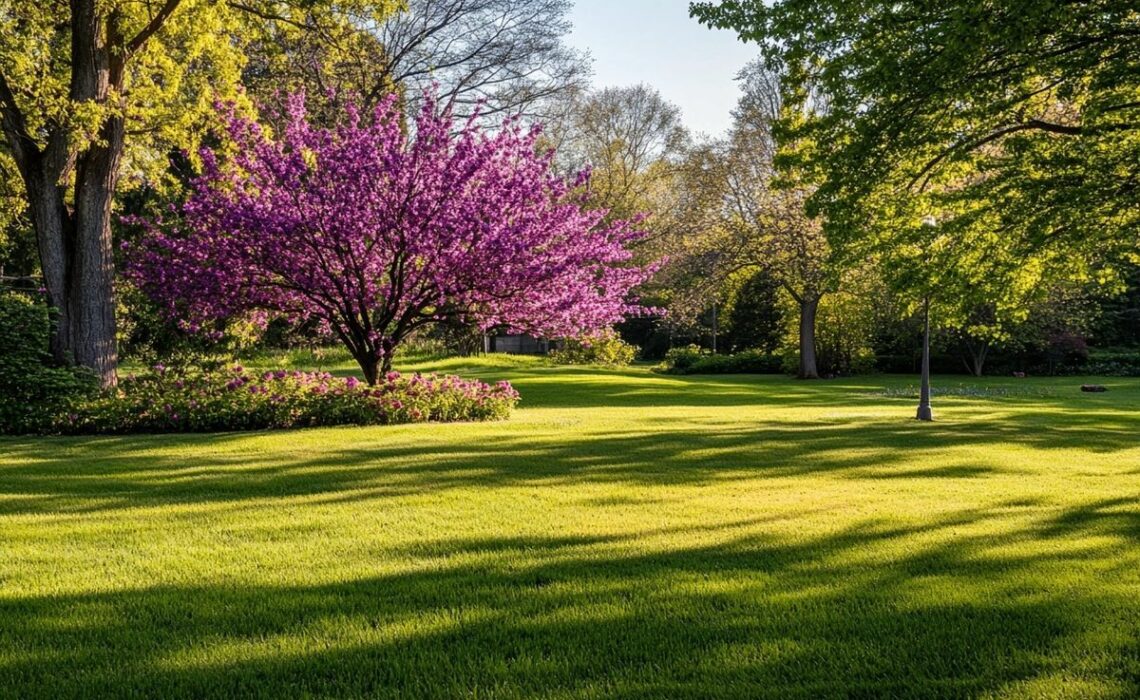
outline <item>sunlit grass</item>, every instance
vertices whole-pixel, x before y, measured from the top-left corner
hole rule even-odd
[[[0,440],[0,697],[380,696],[425,697],[1084,697],[1131,698],[1140,694],[1140,380],[1107,379],[1104,395],[1080,394],[1081,379],[952,381],[971,389],[936,398],[936,424],[917,424],[907,389],[913,378],[861,378],[803,384],[783,377],[670,377],[638,369],[549,368],[529,358],[492,357],[407,364],[406,368],[512,380],[524,395],[515,417],[504,423],[353,428],[251,434]],[[325,368],[350,372],[342,357]]]

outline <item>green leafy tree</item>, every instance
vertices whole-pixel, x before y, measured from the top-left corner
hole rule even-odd
[[[976,326],[969,317],[980,305],[992,311],[988,329],[995,333],[1024,318],[1031,303],[1053,279],[1106,279],[1112,265],[1135,251],[1140,218],[1133,166],[1140,158],[1140,73],[1133,48],[1140,19],[1135,9],[1110,1],[1083,3],[1005,1],[983,5],[963,2],[935,5],[915,1],[871,3],[727,0],[692,4],[692,14],[710,25],[736,29],[742,38],[760,43],[767,67],[783,71],[780,95],[790,107],[775,131],[780,142],[806,144],[811,148],[785,149],[780,158],[819,184],[807,204],[824,219],[827,241],[842,260],[877,260],[892,287],[906,294],[937,326]],[[924,397],[928,385],[924,360]]]
[[[780,303],[780,284],[769,271],[762,269],[751,274],[734,292],[730,300],[727,316],[726,339],[732,352],[757,349],[769,354],[775,353],[781,344],[784,334],[785,315]]]
[[[691,13],[707,25],[735,29],[743,39],[759,43],[767,63],[786,72],[781,95],[794,104],[814,103],[819,109],[795,111],[810,118],[782,123],[783,139],[811,141],[813,148],[793,155],[820,183],[809,204],[825,216],[829,241],[841,248],[883,226],[912,226],[896,209],[902,199],[939,192],[933,210],[940,218],[940,230],[951,235],[987,236],[1014,261],[1036,256],[1085,257],[1092,267],[1106,266],[1135,251],[1140,229],[1136,163],[1140,162],[1140,64],[1136,50],[1140,16],[1134,4],[1109,0],[1076,3],[1053,0],[942,3],[827,0],[726,0],[692,3]]]
[[[801,170],[793,167],[778,168],[778,146],[772,126],[786,108],[774,86],[777,74],[755,64],[744,72],[745,90],[735,114],[734,127],[727,139],[704,144],[692,153],[689,179],[698,195],[692,198],[701,205],[688,207],[689,215],[698,217],[702,235],[689,240],[680,261],[697,272],[687,275],[697,283],[696,289],[716,289],[743,270],[766,270],[795,302],[798,310],[799,378],[818,378],[816,332],[819,304],[825,295],[837,289],[839,273],[818,217],[811,216],[805,206],[814,187]],[[793,141],[789,147],[806,149],[810,144]]]
[[[115,194],[122,187],[141,182],[161,183],[171,148],[191,146],[208,122],[204,118],[217,98],[236,98],[247,43],[263,38],[270,27],[294,17],[299,8],[323,7],[327,13],[367,12],[378,18],[395,7],[393,2],[317,2],[258,0],[219,2],[208,0],[59,0],[0,0],[0,127],[6,146],[3,156],[19,177],[36,241],[49,304],[57,310],[57,321],[49,345],[57,362],[75,362],[94,371],[104,385],[114,384],[116,363],[111,219]]]

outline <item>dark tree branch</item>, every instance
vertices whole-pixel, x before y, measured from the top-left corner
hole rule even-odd
[[[134,37],[125,43],[125,52],[128,57],[133,54],[144,45],[149,38],[158,31],[178,6],[182,0],[166,0],[159,12],[153,16],[144,28]]]

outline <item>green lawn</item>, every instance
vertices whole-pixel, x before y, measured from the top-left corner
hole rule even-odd
[[[1140,698],[1140,380],[1109,379],[1107,395],[1080,394],[1080,379],[943,381],[973,387],[936,398],[936,424],[916,424],[905,378],[869,378],[803,383],[780,377],[662,377],[643,370],[557,369],[503,358],[439,363],[434,368],[515,382],[524,399],[512,420],[494,424],[432,425],[200,436],[0,440],[0,697],[477,697],[482,698],[871,697]]]

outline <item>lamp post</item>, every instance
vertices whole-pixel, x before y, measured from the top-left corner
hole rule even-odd
[[[715,355],[718,351],[717,347],[718,333],[718,327],[717,304],[716,300],[714,300],[712,308],[712,353]]]
[[[931,396],[930,375],[930,292],[928,287],[923,299],[923,312],[924,326],[923,349],[921,368],[920,400],[916,416],[917,420],[930,422],[934,420],[930,400]],[[934,217],[928,215],[923,220],[923,225],[932,231],[937,222]],[[929,275],[929,270],[925,270],[926,274]]]
[[[924,321],[924,330],[923,351],[921,367],[921,377],[920,400],[917,412],[916,419],[922,421],[933,421],[933,415],[930,400],[931,393],[930,384],[930,332],[929,309],[929,293],[924,299],[923,311]]]

